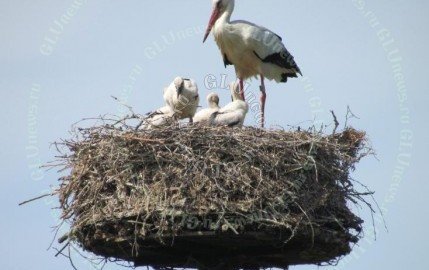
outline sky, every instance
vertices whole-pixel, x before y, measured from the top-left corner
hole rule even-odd
[[[107,113],[120,114],[125,111],[110,96],[116,96],[139,112],[144,113],[162,106],[162,90],[178,75],[193,78],[199,83],[200,94],[204,97],[213,90],[219,93],[224,105],[230,94],[220,86],[221,78],[226,77],[228,82],[235,79],[233,67],[225,68],[212,37],[203,45],[203,32],[211,11],[210,0],[130,0],[116,1],[86,0],[0,0],[0,115],[2,126],[0,136],[0,208],[1,214],[0,268],[13,270],[30,269],[72,269],[67,258],[55,257],[55,250],[47,250],[53,237],[53,227],[59,223],[56,198],[48,198],[19,208],[19,202],[45,193],[57,184],[60,173],[38,169],[40,165],[54,159],[56,154],[50,143],[71,136],[68,132],[72,124],[81,119]],[[310,0],[293,1],[287,0],[237,0],[233,19],[245,19],[269,28],[281,36],[305,75],[286,84],[267,83],[267,126],[290,126],[333,125],[330,110],[334,110],[343,126],[348,105],[359,118],[348,121],[356,128],[366,131],[378,156],[366,158],[358,165],[353,176],[376,192],[375,197],[383,210],[387,230],[379,215],[375,218],[376,241],[369,213],[363,209],[354,209],[366,219],[365,237],[339,265],[324,268],[328,270],[388,269],[397,270],[407,268],[418,270],[425,269],[429,241],[425,224],[429,223],[429,211],[426,205],[429,183],[427,178],[428,126],[427,122],[429,101],[427,68],[429,40],[427,35],[429,2],[421,0],[341,0],[332,1]],[[76,254],[72,256],[79,269],[94,269]],[[210,74],[219,82],[214,88],[204,82]],[[258,95],[258,81],[250,80],[250,90]],[[256,125],[255,114],[249,113],[245,124]],[[291,269],[304,270],[317,269],[317,266],[299,266]],[[113,264],[106,269],[122,269]]]

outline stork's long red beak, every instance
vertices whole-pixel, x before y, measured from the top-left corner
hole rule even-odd
[[[214,25],[218,19],[220,14],[220,11],[216,6],[213,11],[207,27],[205,35],[203,40],[203,44],[206,41]]]

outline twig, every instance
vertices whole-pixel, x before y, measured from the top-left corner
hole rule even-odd
[[[58,257],[61,253],[62,255],[62,253],[70,244],[70,242],[66,243],[60,250],[59,249],[55,256],[56,257]]]
[[[114,96],[111,96],[111,98],[112,98],[118,102],[120,104],[125,107],[130,111],[132,115],[135,115],[134,111],[132,107],[132,106],[129,105],[122,101],[118,98]]]
[[[21,206],[37,200],[50,196],[54,196],[54,194],[50,193],[49,194],[45,194],[29,200],[19,203],[19,206]]]
[[[353,118],[357,119],[361,119],[355,115],[351,110],[350,106],[347,106],[347,110],[346,119],[344,126],[344,130],[345,129],[347,128],[349,119],[353,119]]]
[[[332,134],[335,134],[339,125],[339,123],[335,114],[333,110],[330,111],[333,117],[335,125],[335,127]]]
[[[74,266],[73,260],[71,256],[71,248],[69,247],[71,247],[69,244],[68,249],[68,258],[70,262],[70,263],[74,270],[78,270],[75,265]]]

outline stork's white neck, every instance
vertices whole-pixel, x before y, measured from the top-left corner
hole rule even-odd
[[[218,22],[223,23],[221,24],[229,23],[231,19],[231,16],[234,10],[235,2],[236,1],[233,0],[229,1],[227,6],[221,16],[219,17]]]
[[[240,93],[240,90],[238,82],[237,82],[230,84],[230,90],[233,102],[234,101],[244,101]]]
[[[219,105],[218,104],[214,102],[210,102],[209,104],[209,108],[214,109],[219,108]]]

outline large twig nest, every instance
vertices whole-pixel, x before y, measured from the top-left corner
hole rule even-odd
[[[365,134],[352,129],[333,135],[327,135],[314,131],[262,131],[254,128],[234,129],[202,126],[168,127],[147,131],[138,131],[118,120],[115,124],[105,124],[95,127],[76,130],[76,139],[64,142],[71,152],[63,158],[71,173],[62,179],[58,191],[64,219],[71,224],[69,239],[97,255],[133,262],[137,266],[211,268],[217,266],[221,269],[272,267],[285,268],[289,265],[329,263],[351,251],[350,245],[359,241],[363,221],[349,210],[349,202],[357,203],[367,194],[356,191],[349,175],[355,164],[370,151],[365,142]]]

